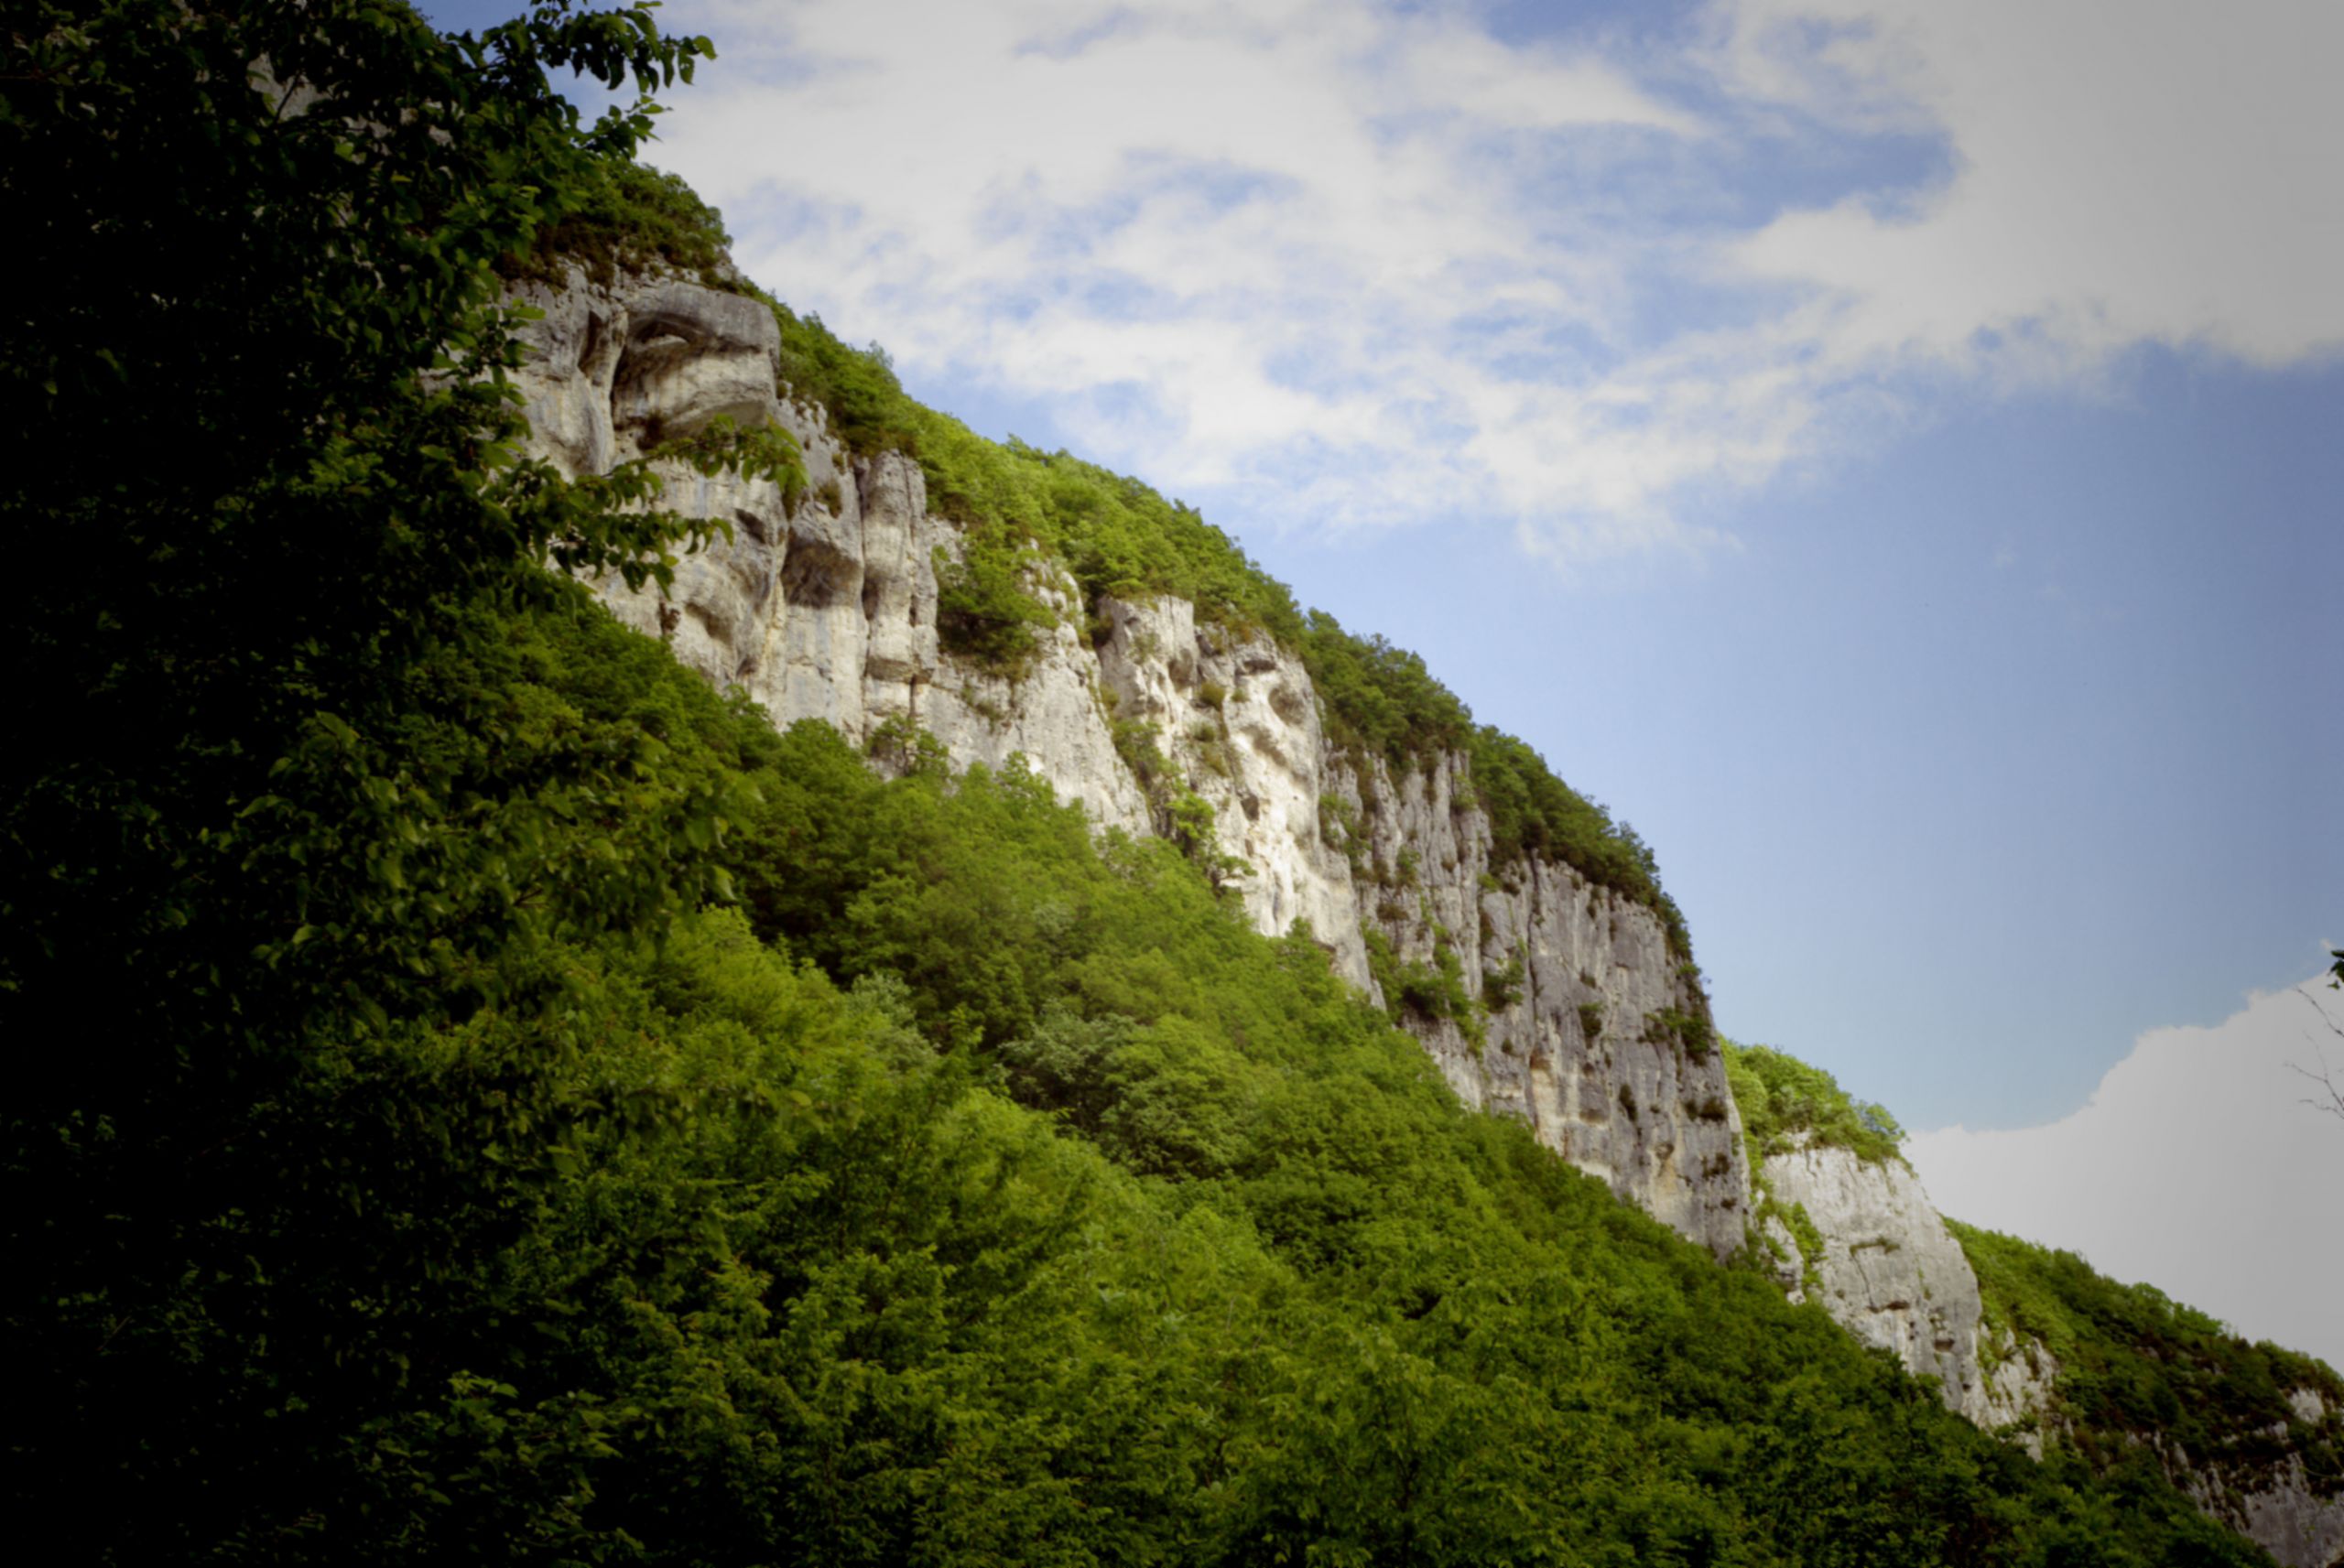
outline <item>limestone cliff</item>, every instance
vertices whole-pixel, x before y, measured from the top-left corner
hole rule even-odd
[[[2294,1418],[2245,1435],[2224,1454],[2194,1456],[2158,1435],[2145,1440],[2167,1477],[2207,1515],[2258,1543],[2285,1568],[2344,1568],[2344,1488],[2314,1479],[2304,1457],[2311,1444],[2324,1440],[2333,1453],[2344,1413],[2328,1406],[2316,1390],[2298,1388],[2288,1394]]]
[[[2261,1544],[2287,1568],[2338,1568],[2344,1563],[2344,1490],[2318,1487],[2309,1479],[2295,1425],[2325,1431],[2333,1444],[2344,1410],[2330,1406],[2315,1390],[2297,1389],[2289,1395],[2295,1422],[2272,1428],[2267,1434],[2283,1451],[2260,1462],[2228,1467],[2196,1467],[2169,1461],[2168,1469],[2203,1510]]]
[[[1544,1143],[1722,1257],[1743,1244],[1747,1169],[1720,1059],[1707,1047],[1707,1001],[1654,911],[1558,865],[1525,859],[1497,866],[1463,756],[1433,756],[1403,773],[1329,745],[1311,677],[1291,649],[1199,623],[1192,606],[1176,598],[1077,604],[1070,578],[1032,585],[1060,615],[1015,681],[953,657],[939,637],[937,562],[958,557],[960,532],[928,510],[921,469],[898,452],[850,455],[822,413],[778,384],[779,341],[773,316],[755,301],[670,279],[627,277],[592,286],[573,273],[570,287],[526,287],[523,296],[546,314],[530,330],[533,358],[518,375],[538,451],[569,473],[599,472],[726,415],[751,427],[777,420],[800,444],[808,483],[794,494],[772,480],[700,475],[680,463],[663,465],[669,507],[731,524],[732,536],[681,561],[669,592],[595,585],[623,621],[667,641],[679,660],[719,686],[745,691],[782,724],[819,718],[874,752],[917,729],[937,738],[957,765],[998,765],[1015,752],[1101,824],[1139,833],[1165,828],[1159,769],[1212,806],[1219,851],[1244,864],[1236,884],[1248,917],[1266,934],[1306,922],[1343,975],[1382,998],[1376,972],[1449,975],[1451,1006],[1404,1006],[1403,1015],[1467,1102],[1528,1119]]]
[[[1470,804],[1470,775],[1462,757],[1450,756],[1396,778],[1380,761],[1338,762],[1331,779],[1345,818],[1356,823],[1363,928],[1400,965],[1435,975],[1449,966],[1484,1000],[1486,1014],[1412,1015],[1410,1022],[1466,1103],[1529,1120],[1543,1142],[1722,1257],[1743,1244],[1746,1172],[1740,1126],[1716,1052],[1707,1046],[1706,1005],[1691,966],[1672,956],[1661,922],[1647,909],[1563,866],[1531,859],[1493,866],[1487,816]],[[1698,1018],[1699,1032],[1677,1026]]]
[[[1809,1143],[1763,1159],[1756,1176],[1763,1198],[1761,1223],[1785,1286],[1796,1300],[1815,1300],[1863,1343],[1887,1350],[1916,1375],[1937,1378],[1947,1405],[1984,1427],[2009,1424],[2040,1410],[2042,1384],[2021,1375],[2032,1363],[2014,1347],[1995,1346],[1999,1382],[1982,1369],[1980,1285],[1965,1256],[1910,1169],[1899,1159],[1867,1161],[1850,1149]]]
[[[1986,1430],[2002,1432],[2039,1458],[2045,1442],[2059,1365],[2046,1346],[1984,1322],[1979,1282],[1966,1256],[1911,1171],[1901,1160],[1866,1161],[1847,1148],[1810,1144],[1764,1158],[1753,1173],[1757,1244],[1773,1258],[1779,1281],[1794,1301],[1814,1301],[1862,1343],[1890,1352],[1914,1375],[1936,1379],[1947,1406]]]
[[[1980,1323],[1976,1338],[1983,1411],[1971,1418],[1988,1430],[2004,1433],[2039,1459],[2053,1420],[2052,1396],[2060,1370],[2056,1358],[2038,1340]]]

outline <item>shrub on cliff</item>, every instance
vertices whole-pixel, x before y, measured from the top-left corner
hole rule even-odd
[[[1754,1171],[1767,1157],[1807,1145],[1846,1148],[1867,1162],[1900,1161],[1904,1131],[1884,1107],[1850,1098],[1829,1074],[1774,1048],[1723,1041],[1729,1081],[1742,1121],[1751,1166]]]
[[[497,272],[507,280],[532,277],[559,285],[570,263],[577,263],[591,280],[608,285],[619,271],[681,271],[709,287],[736,290],[744,287],[733,271],[721,214],[677,176],[615,156],[596,159],[583,170],[565,216],[538,227],[526,251],[508,251],[496,258]]]

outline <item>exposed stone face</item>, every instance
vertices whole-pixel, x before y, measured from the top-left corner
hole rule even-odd
[[[2344,1563],[2344,1493],[2319,1494],[2311,1485],[2300,1453],[2289,1453],[2280,1462],[2252,1472],[2205,1473],[2168,1458],[2167,1470],[2203,1511],[2262,1545],[2284,1568],[2338,1568]]]
[[[1362,988],[1371,985],[1350,869],[1340,851],[1328,842],[1319,803],[1329,788],[1328,762],[1315,689],[1298,657],[1264,635],[1240,636],[1197,624],[1192,604],[1168,596],[1145,604],[1101,598],[1097,610],[1108,634],[1097,651],[1100,677],[1118,720],[1155,726],[1155,743],[1188,786],[1213,806],[1220,848],[1252,868],[1237,884],[1252,924],[1266,934],[1283,933],[1300,918],[1329,948],[1338,971]]]
[[[830,437],[821,413],[777,395],[778,333],[771,314],[755,301],[685,283],[624,278],[607,289],[574,282],[569,289],[526,288],[523,297],[547,313],[527,333],[535,354],[517,377],[540,453],[570,474],[602,470],[727,414],[749,428],[777,420],[799,443],[808,484],[793,504],[773,480],[700,475],[680,462],[661,464],[666,504],[685,516],[723,520],[733,535],[678,561],[672,589],[631,591],[615,579],[594,584],[623,622],[667,641],[678,660],[722,688],[743,690],[781,725],[819,718],[860,746],[890,719],[906,719],[937,736],[958,763],[996,766],[1020,752],[1063,799],[1080,800],[1099,822],[1145,832],[1148,803],[1116,755],[1097,690],[1097,663],[1077,633],[1081,617],[1062,613],[1027,678],[1015,685],[943,656],[937,633],[936,554],[958,552],[959,533],[928,513],[919,468],[896,452],[853,459]]]
[[[1759,1175],[1779,1205],[1802,1207],[1824,1243],[1821,1257],[1805,1257],[1790,1230],[1778,1225],[1769,1234],[1788,1254],[1785,1284],[1820,1303],[1862,1343],[1890,1351],[1914,1374],[1937,1378],[1947,1405],[1981,1425],[1995,1425],[1995,1395],[1980,1366],[1980,1298],[1976,1278],[1959,1247],[1908,1167],[1899,1159],[1866,1162],[1847,1148],[1809,1146],[1766,1158]],[[2025,1397],[2013,1381],[2002,1395],[2003,1406],[2016,1411]]]
[[[1454,955],[1468,993],[1492,1000],[1479,1045],[1455,1018],[1414,1018],[1410,1023],[1467,1104],[1529,1120],[1542,1142],[1722,1258],[1743,1245],[1747,1173],[1740,1124],[1716,1050],[1696,1055],[1658,1024],[1664,1013],[1708,1019],[1697,976],[1670,953],[1665,926],[1653,912],[1557,863],[1521,860],[1493,866],[1488,817],[1470,803],[1467,760],[1455,754],[1395,778],[1382,761],[1339,760],[1330,775],[1363,840],[1358,857],[1368,882],[1358,892],[1363,923],[1388,943],[1396,959],[1437,968],[1444,946]],[[1485,989],[1485,978],[1511,976],[1510,986]]]
[[[2324,1490],[2313,1484],[2302,1455],[2323,1439],[2331,1444],[2342,1435],[2336,1428],[2344,1412],[2325,1411],[2317,1390],[2297,1388],[2288,1397],[2302,1425],[2325,1429],[2316,1433],[2295,1430],[2287,1422],[2275,1423],[2256,1436],[2272,1440],[2252,1457],[2238,1454],[2195,1461],[2159,1433],[2144,1439],[2169,1480],[2208,1517],[2260,1544],[2283,1568],[2344,1568],[2344,1491],[2330,1482]]]
[[[539,452],[570,475],[602,471],[725,414],[751,427],[776,419],[799,441],[808,486],[792,503],[776,483],[663,465],[667,505],[688,516],[724,520],[733,535],[679,562],[671,590],[631,592],[616,580],[593,585],[624,623],[666,641],[681,662],[721,687],[746,692],[781,725],[819,718],[866,745],[892,720],[909,720],[942,742],[956,765],[1000,765],[1014,752],[1099,823],[1141,833],[1160,826],[1147,792],[1116,751],[1112,722],[1148,723],[1173,775],[1213,806],[1220,850],[1248,864],[1238,891],[1255,927],[1275,935],[1304,920],[1345,977],[1373,992],[1364,934],[1373,928],[1403,961],[1434,962],[1437,946],[1455,952],[1469,992],[1519,955],[1517,995],[1490,1014],[1481,1047],[1450,1019],[1407,1020],[1468,1103],[1529,1120],[1542,1141],[1720,1256],[1742,1245],[1747,1172],[1720,1059],[1655,1035],[1645,1021],[1666,1011],[1707,1016],[1696,978],[1679,971],[1656,915],[1557,865],[1516,862],[1492,874],[1488,827],[1458,756],[1399,777],[1329,750],[1314,687],[1297,657],[1269,641],[1201,625],[1183,600],[1077,605],[1065,583],[1036,585],[1060,613],[1031,669],[1014,684],[952,657],[939,644],[935,559],[960,550],[958,530],[928,513],[920,469],[897,453],[852,457],[830,434],[822,415],[777,394],[778,330],[755,302],[685,283],[635,277],[591,287],[574,275],[570,287],[524,290],[546,316],[529,329],[532,360],[517,375]],[[1353,864],[1386,868],[1386,883],[1363,887]],[[1084,633],[1094,617],[1107,631],[1095,649]],[[1391,885],[1403,863],[1415,867],[1410,886]]]
[[[1983,1401],[1982,1414],[1973,1414],[1971,1419],[1989,1430],[2017,1429],[2017,1438],[2034,1457],[2040,1458],[2050,1417],[2050,1403],[2059,1369],[2057,1360],[2037,1340],[1980,1325],[1978,1340]]]

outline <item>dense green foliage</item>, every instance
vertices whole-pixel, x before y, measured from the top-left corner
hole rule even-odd
[[[1023,771],[878,777],[821,725],[776,735],[573,596],[509,623],[501,639],[537,678],[542,719],[584,736],[637,735],[637,756],[676,795],[730,803],[705,852],[740,890],[743,909],[678,918],[660,946],[583,935],[552,953],[559,992],[345,1046],[298,1100],[247,1110],[199,1206],[267,1216],[233,1238],[257,1266],[167,1292],[161,1323],[268,1324],[265,1349],[215,1326],[197,1371],[136,1339],[106,1344],[97,1369],[235,1438],[231,1470],[168,1444],[175,1470],[149,1478],[111,1423],[75,1435],[157,1489],[173,1550],[266,1538],[270,1554],[402,1555],[491,1530],[527,1557],[765,1555],[826,1563],[1354,1561],[1358,1563],[2253,1561],[2165,1491],[2121,1500],[1991,1442],[1811,1309],[1789,1309],[1758,1275],[1722,1268],[1545,1153],[1520,1126],[1464,1113],[1417,1047],[1333,977],[1315,943],[1253,935],[1168,844],[1108,839]],[[689,834],[626,849],[655,863],[690,848]],[[126,1530],[118,1552],[163,1549]]]
[[[1469,990],[1460,958],[1447,932],[1437,927],[1432,961],[1401,958],[1381,931],[1370,925],[1362,932],[1371,977],[1386,1000],[1388,1014],[1395,1023],[1415,1020],[1450,1020],[1457,1023],[1467,1039],[1478,1047],[1485,1043],[1489,998]]]
[[[610,157],[589,163],[574,186],[565,217],[539,228],[527,250],[509,252],[498,257],[497,271],[507,279],[531,277],[559,283],[572,262],[579,265],[591,280],[608,285],[621,272],[680,271],[712,287],[744,289],[732,267],[721,214],[678,177],[625,157]]]
[[[6,632],[16,679],[1,809],[8,871],[0,993],[22,1000],[34,973],[74,976],[105,1050],[48,1064],[64,1080],[222,1069],[211,1047],[353,1006],[389,1014],[515,983],[461,957],[456,940],[537,942],[570,916],[622,926],[698,891],[592,851],[573,863],[514,795],[533,778],[567,792],[618,835],[645,831],[657,811],[626,753],[573,754],[569,737],[541,735],[484,629],[552,592],[539,562],[655,577],[675,520],[640,508],[653,483],[639,468],[574,486],[511,458],[511,311],[487,263],[566,211],[566,178],[627,151],[649,124],[640,107],[585,128],[544,75],[561,67],[656,86],[708,47],[660,39],[644,14],[544,17],[458,47],[440,43],[403,5],[190,8],[172,0],[125,0],[106,6],[12,5],[9,23],[25,67],[5,77],[0,135],[16,255],[38,276],[6,339],[0,389],[20,456],[0,479],[0,504],[27,578],[40,584]],[[511,745],[492,759],[421,737],[438,720]]]
[[[0,799],[0,1029],[24,1043],[0,1117],[1,1314],[15,1358],[5,1487],[17,1517],[49,1522],[98,1484],[113,1505],[61,1518],[74,1558],[99,1563],[2251,1563],[2260,1559],[2150,1479],[2111,1489],[2073,1464],[2035,1467],[1750,1271],[1721,1269],[1502,1121],[1464,1113],[1414,1043],[1333,977],[1314,942],[1253,935],[1173,844],[1106,840],[1021,768],[953,778],[929,762],[884,782],[819,725],[779,734],[613,623],[555,563],[655,574],[676,535],[639,471],[582,486],[514,459],[491,259],[526,253],[640,116],[582,129],[544,81],[548,67],[660,79],[706,46],[661,39],[643,9],[575,17],[556,6],[470,46],[438,41],[400,6],[354,0],[253,9],[123,0],[10,11],[38,67],[0,81],[0,180],[38,223],[20,243],[54,285],[0,348],[10,412],[42,460],[11,467],[0,506],[43,577],[5,633],[22,676]],[[246,84],[261,56],[323,95],[296,114]],[[154,254],[190,261],[158,297]]]
[[[2029,1339],[2046,1348],[2058,1366],[2048,1424],[2099,1470],[2135,1464],[2149,1441],[2170,1443],[2198,1468],[2265,1470],[2293,1453],[2302,1455],[2314,1492],[2326,1495],[2344,1487],[2344,1379],[2316,1358],[2238,1336],[2208,1315],[2170,1300],[2151,1285],[2122,1285],[2098,1273],[2076,1254],[2046,1249],[2002,1234],[1948,1222],[1979,1279],[1987,1327],[1998,1333],[1991,1343],[2022,1355]],[[2329,1413],[2315,1426],[2291,1406],[2287,1395],[2297,1389],[2317,1392]]]
[[[1754,1172],[1766,1157],[1808,1144],[1849,1149],[1867,1162],[1903,1161],[1899,1147],[1905,1134],[1884,1107],[1851,1098],[1829,1074],[1775,1049],[1722,1040],[1729,1082],[1742,1117],[1750,1164]]]

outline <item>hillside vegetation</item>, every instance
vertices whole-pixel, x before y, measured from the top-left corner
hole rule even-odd
[[[1777,1049],[1722,1040],[1729,1083],[1742,1119],[1750,1165],[1755,1172],[1768,1157],[1806,1146],[1846,1148],[1865,1162],[1904,1161],[1899,1148],[1904,1132],[1883,1106],[1850,1098],[1831,1075]]]
[[[548,6],[483,39],[444,41],[385,0],[254,7],[113,0],[20,10],[32,68],[1,81],[0,160],[37,290],[0,350],[9,425],[41,458],[0,478],[28,593],[5,632],[20,686],[0,767],[0,1027],[21,1047],[1,1117],[12,1390],[5,1496],[78,1560],[104,1563],[1733,1564],[2249,1563],[2266,1560],[2149,1479],[2116,1491],[2068,1459],[2031,1465],[1751,1270],[1723,1269],[1499,1120],[1464,1112],[1410,1039],[1331,975],[1315,943],[1253,935],[1170,844],[1106,838],[1024,770],[879,777],[826,728],[774,729],[614,624],[568,573],[595,568],[656,580],[689,538],[639,467],[579,484],[519,457],[499,373],[515,351],[492,265],[585,211],[648,123],[639,112],[581,125],[546,73],[656,85],[686,76],[704,40],[662,38],[646,6],[602,16]]]
[[[2204,1313],[2171,1301],[2151,1285],[2124,1285],[2096,1272],[2081,1258],[1992,1231],[1948,1222],[1979,1279],[1985,1324],[2008,1354],[2024,1354],[2027,1340],[2043,1346],[2059,1365],[2047,1425],[2103,1472],[2154,1464],[2154,1445],[2165,1444],[2197,1468],[2219,1474],[2238,1465],[2263,1471],[2293,1454],[2302,1456],[2312,1492],[2327,1497],[2344,1488],[2344,1380],[2317,1358],[2241,1337]],[[2299,1389],[2317,1395],[2329,1414],[2320,1422],[2308,1421],[2288,1396]]]
[[[2247,1490],[2260,1489],[2292,1455],[2303,1461],[2306,1487],[2314,1498],[2344,1494],[2344,1380],[2317,1358],[2239,1336],[2218,1321],[2145,1285],[2125,1285],[2099,1273],[2078,1256],[1948,1219],[1946,1223],[1977,1278],[1981,1311],[1980,1357],[1987,1374],[2014,1356],[2049,1383],[2048,1403],[2035,1422],[2051,1446],[2116,1486],[2160,1485],[2170,1464]],[[1831,1076],[1779,1050],[1724,1041],[1729,1077],[1742,1119],[1753,1168],[1757,1217],[1779,1219],[1811,1263],[1826,1245],[1802,1207],[1779,1202],[1761,1169],[1765,1157],[1808,1147],[1844,1148],[1868,1162],[1899,1160],[1903,1131],[1884,1108],[1850,1097]],[[2317,1397],[2317,1407],[2295,1402],[2305,1393]]]

